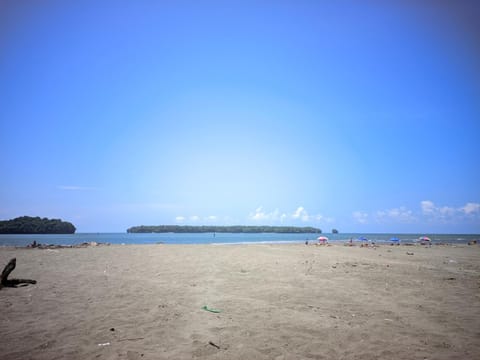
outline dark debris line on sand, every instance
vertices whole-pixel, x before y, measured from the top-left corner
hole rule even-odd
[[[93,241],[89,242],[85,242],[80,244],[73,245],[69,245],[47,244],[42,244],[38,243],[34,240],[32,243],[27,245],[26,248],[32,249],[36,248],[37,249],[53,249],[74,248],[84,248],[89,247],[104,246],[108,246],[111,244],[109,243],[101,243]]]

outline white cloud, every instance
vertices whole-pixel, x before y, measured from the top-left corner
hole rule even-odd
[[[422,213],[425,215],[430,215],[434,213],[435,211],[435,206],[433,202],[428,200],[424,200],[426,201],[421,201],[420,206],[421,204]]]
[[[332,223],[336,220],[335,219],[331,217],[327,217],[321,214],[318,214],[314,216],[311,216],[312,219],[318,222],[327,223]]]
[[[442,216],[451,216],[455,215],[455,214],[457,210],[454,208],[446,206],[441,207],[437,208],[437,210],[441,215]]]
[[[282,220],[282,218],[285,214],[280,215],[279,209],[275,209],[273,212],[267,213],[263,210],[263,207],[258,207],[255,211],[254,213],[250,213],[249,215],[249,219],[256,221],[273,221]]]
[[[219,219],[218,218],[218,217],[214,215],[207,216],[202,219],[200,216],[196,215],[193,215],[188,217],[184,216],[177,216],[175,217],[175,221],[180,223],[182,222],[186,222],[187,220],[191,222],[198,222],[203,220],[205,222],[213,222]]]
[[[295,219],[299,219],[305,222],[310,220],[310,216],[309,216],[307,211],[304,209],[305,208],[301,206],[296,209],[296,211],[292,214],[292,218]]]
[[[324,222],[329,223],[334,221],[334,218],[326,217],[321,214],[313,215],[309,215],[308,211],[302,206],[299,206],[294,212],[289,215],[287,213],[281,212],[277,209],[271,212],[268,212],[263,209],[263,207],[259,207],[253,212],[249,214],[248,218],[255,221],[274,222],[279,222],[283,223],[289,219],[299,221],[306,222],[311,221]]]
[[[444,223],[460,221],[466,217],[470,218],[480,216],[480,204],[471,202],[457,208],[450,206],[436,206],[433,202],[429,200],[425,200],[420,203],[423,215],[424,215],[431,221],[439,221]]]
[[[420,206],[421,204],[422,213],[427,216],[441,217],[446,218],[444,217],[454,216],[457,211],[455,208],[447,206],[439,207],[436,206],[433,201],[427,200],[423,201],[421,201]]]
[[[480,213],[480,204],[478,203],[467,203],[466,205],[460,208],[461,211],[467,215],[476,214]]]
[[[411,223],[416,221],[416,217],[414,215],[412,211],[402,206],[402,207],[385,210],[381,211],[376,211],[375,218],[378,222],[391,221],[406,223]]]
[[[358,211],[356,211],[352,213],[352,215],[355,221],[361,224],[366,224],[368,221],[368,214],[364,212]]]
[[[352,213],[353,219],[360,224],[367,224],[371,219],[379,223],[401,223],[408,224],[417,223],[421,221],[427,221],[430,223],[454,224],[469,220],[480,220],[480,204],[476,203],[470,202],[461,207],[445,206],[437,206],[432,200],[424,200],[420,202],[420,211],[413,211],[403,206],[369,213],[360,211],[356,211]]]
[[[251,219],[257,221],[266,219],[267,217],[266,213],[263,211],[262,207],[258,207],[255,211],[255,213],[251,213],[250,216]]]

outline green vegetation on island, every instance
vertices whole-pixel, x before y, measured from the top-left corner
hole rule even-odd
[[[0,221],[0,234],[73,234],[76,230],[75,226],[69,222],[63,221],[59,219],[52,219],[36,217],[23,216],[10,220]]]
[[[142,226],[135,226],[127,229],[127,233],[169,233],[167,232],[176,233],[322,233],[321,229],[310,227],[275,226],[243,226],[239,225],[231,226],[199,226],[177,225]]]

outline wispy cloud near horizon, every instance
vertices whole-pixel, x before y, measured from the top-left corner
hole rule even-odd
[[[329,224],[335,221],[334,217],[325,216],[321,214],[310,215],[306,209],[302,206],[297,207],[295,211],[291,212],[284,212],[276,208],[272,211],[266,211],[262,206],[258,206],[254,211],[249,213],[246,217],[247,223],[252,222],[259,224],[266,225],[284,224],[289,225],[297,223],[312,223],[312,225],[320,225],[318,223]],[[185,224],[190,223],[213,223],[229,225],[234,225],[243,224],[246,222],[240,220],[227,214],[221,215],[205,215],[207,216],[178,214],[174,218],[176,222]]]
[[[311,215],[309,213],[303,206],[298,206],[290,215],[277,209],[271,212],[264,211],[263,207],[258,207],[254,212],[250,213],[248,219],[256,222],[263,221],[273,223],[277,222],[284,223],[288,220],[294,221],[309,222],[318,222],[331,223],[335,220],[331,217],[325,216],[321,214]]]
[[[471,220],[480,222],[480,203],[469,202],[462,206],[458,207],[444,205],[439,207],[432,200],[424,200],[420,202],[418,211],[411,210],[404,206],[383,210],[379,210],[371,213],[362,211],[356,211],[352,213],[352,217],[358,224],[383,223],[411,224],[423,222],[444,224],[451,223],[459,223],[463,221]]]
[[[292,215],[292,218],[295,219],[299,219],[305,222],[309,221],[310,219],[310,215],[309,217],[308,213],[303,206],[299,206]]]
[[[280,221],[280,222],[284,221],[287,217],[288,216],[284,213],[279,213],[281,212],[277,209],[271,212],[265,212],[261,206],[260,206],[253,212],[249,214],[249,220],[258,221],[262,221],[273,222]]]
[[[354,221],[360,224],[367,224],[368,222],[368,217],[369,217],[368,213],[360,211],[354,211],[352,214]]]
[[[443,223],[450,222],[454,222],[458,221],[462,219],[476,219],[480,221],[480,203],[469,202],[464,205],[459,207],[447,206],[437,206],[434,202],[429,200],[421,201],[421,206],[422,214],[426,217],[431,221],[439,221]]]
[[[202,221],[206,223],[207,222],[214,222],[220,219],[219,218],[219,217],[215,215],[211,215],[203,217],[203,218],[197,215],[187,216],[179,215],[175,217],[175,221],[179,223],[188,223],[188,221],[197,223]]]
[[[56,187],[61,190],[72,191],[87,191],[98,190],[98,188],[94,187],[85,186],[71,185],[60,185]]]
[[[410,210],[403,206],[402,207],[378,211],[376,212],[374,217],[377,222],[389,222],[412,223],[416,222],[419,219],[414,215],[412,210]]]

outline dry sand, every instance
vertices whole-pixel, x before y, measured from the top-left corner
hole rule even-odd
[[[0,253],[0,269],[13,257],[17,257],[17,267],[9,277],[36,279],[38,284],[17,288],[0,289],[0,359],[9,359],[376,359],[480,359],[480,246],[435,246],[428,248],[417,246],[384,246],[374,249],[336,245],[327,247],[296,245],[136,245],[47,250],[1,248]],[[203,310],[204,305],[222,312],[214,313]]]

